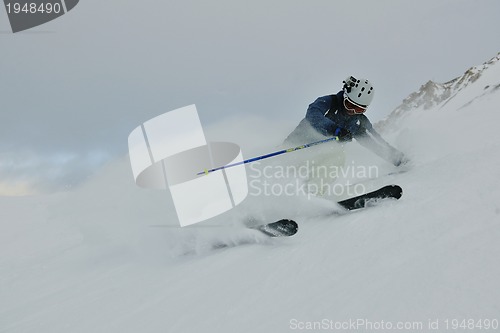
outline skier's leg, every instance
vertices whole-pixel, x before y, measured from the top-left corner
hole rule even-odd
[[[336,180],[340,175],[345,164],[345,153],[341,144],[333,143],[327,147],[318,147],[312,150],[310,155],[307,160],[308,174],[307,184],[309,192],[312,194],[320,196],[333,194],[332,187]]]

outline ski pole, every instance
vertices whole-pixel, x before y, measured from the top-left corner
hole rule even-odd
[[[211,169],[206,169],[196,174],[198,175],[207,174],[216,171],[236,166],[253,162],[261,160],[275,156],[291,152],[307,148],[324,143],[331,141],[339,141],[339,136],[335,136],[329,138],[314,142],[299,146],[292,148],[282,150],[252,158],[239,162]]]

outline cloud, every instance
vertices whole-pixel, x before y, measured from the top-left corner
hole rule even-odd
[[[71,152],[53,154],[42,156],[36,152],[28,151],[20,151],[6,154],[0,154],[0,195],[7,196],[30,195],[34,194],[49,193],[68,189],[78,185],[83,181],[110,158],[107,154],[101,151],[93,151],[81,156]]]
[[[0,196],[27,196],[31,195],[40,194],[39,193],[35,188],[34,189],[30,183],[27,183],[18,181],[13,183],[5,182],[0,182]]]
[[[338,91],[347,74],[369,78],[376,86],[377,93],[368,116],[375,121],[385,116],[409,94],[429,80],[446,81],[461,74],[465,69],[488,59],[498,51],[494,41],[499,38],[500,22],[496,16],[500,9],[499,1],[427,0],[413,3],[384,0],[374,2],[369,0],[341,3],[322,0],[307,2],[285,0],[241,2],[223,0],[213,3],[192,0],[179,2],[166,1],[147,4],[140,1],[112,0],[87,0],[66,15],[32,30],[54,32],[45,34],[35,33],[0,34],[2,57],[0,64],[0,147],[2,179],[44,179],[44,185],[52,179],[59,185],[81,178],[95,165],[90,157],[96,150],[113,157],[127,153],[127,136],[136,126],[158,115],[193,103],[197,105],[203,125],[229,117],[255,114],[276,123],[285,120],[298,123],[315,97]],[[9,30],[5,10],[0,10],[0,31]],[[26,167],[23,155],[27,151],[34,161]],[[62,162],[60,156],[76,156],[70,160]],[[257,128],[250,136],[258,136]]]

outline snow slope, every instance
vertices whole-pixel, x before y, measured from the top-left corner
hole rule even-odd
[[[498,56],[484,65],[476,67],[473,74],[436,87],[423,104],[410,104],[417,99],[406,99],[406,108],[398,108],[382,126],[385,138],[412,158],[410,171],[364,181],[367,189],[388,183],[399,183],[405,190],[399,202],[385,202],[374,208],[345,215],[331,214],[336,206],[325,199],[254,197],[237,209],[210,222],[191,228],[178,228],[169,193],[139,189],[134,185],[127,157],[110,165],[82,187],[71,192],[48,196],[0,198],[0,332],[289,332],[313,325],[365,320],[376,326],[401,323],[418,327],[408,331],[430,331],[429,322],[438,320],[439,330],[445,330],[445,319],[500,319],[500,269],[497,264],[500,251],[500,147],[497,134],[500,99],[500,62]],[[253,231],[242,229],[241,222],[249,216],[271,220],[282,217],[294,217],[300,224],[299,234],[289,239],[270,240]],[[390,165],[353,143],[347,150],[348,163],[377,164],[384,173],[394,170]],[[210,249],[215,244],[226,244],[228,248]],[[364,325],[356,331],[374,331]],[[241,139],[252,135],[240,131]]]

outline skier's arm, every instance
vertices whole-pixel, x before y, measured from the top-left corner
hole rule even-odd
[[[383,158],[396,166],[398,166],[407,162],[407,159],[404,154],[395,148],[385,141],[382,137],[373,127],[368,121],[359,131],[354,137],[361,145],[368,149],[372,151],[379,156]]]
[[[306,118],[313,127],[320,133],[325,136],[330,136],[334,133],[332,133],[334,122],[325,116],[325,113],[330,109],[332,101],[333,96],[325,96],[317,98],[314,102],[310,104],[306,113]]]

